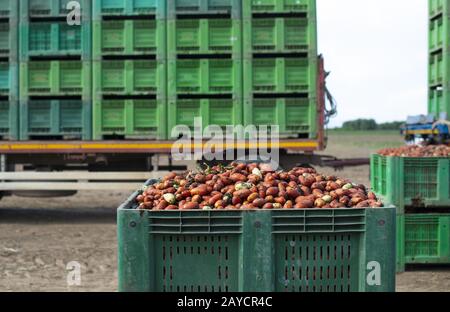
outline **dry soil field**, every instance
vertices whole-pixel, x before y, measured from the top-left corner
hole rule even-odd
[[[32,199],[13,197],[5,198],[0,201],[0,291],[117,291],[116,241],[115,212],[117,206],[127,198],[128,193],[110,193],[82,192],[73,197],[54,199]],[[402,144],[401,138],[395,133],[386,133],[375,132],[358,134],[334,133],[330,135],[329,147],[326,154],[342,157],[364,157],[380,148]],[[398,275],[398,291],[450,291],[450,268],[439,268],[424,268]],[[66,264],[72,261],[78,261],[82,266],[82,275],[81,286],[69,287],[66,281],[67,273]],[[369,184],[369,170],[367,166],[343,170],[339,175],[351,178],[358,182]],[[319,169],[331,173],[333,170]]]

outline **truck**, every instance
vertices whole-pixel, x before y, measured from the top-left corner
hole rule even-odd
[[[428,115],[412,116],[408,117],[406,124],[401,127],[401,132],[404,137],[406,142],[411,143],[415,143],[417,140],[426,142],[426,144],[434,145],[437,144],[450,144],[450,120],[449,122],[446,113],[441,113],[438,120],[433,114]]]
[[[7,48],[0,51],[0,69],[3,78],[0,99],[0,195],[16,194],[26,196],[66,196],[82,190],[134,190],[156,172],[187,169],[195,163],[174,161],[172,151],[180,140],[171,130],[177,125],[193,129],[193,118],[201,118],[205,127],[216,123],[222,128],[227,124],[259,127],[272,123],[280,128],[279,141],[266,143],[246,140],[229,143],[224,141],[215,146],[225,153],[247,152],[253,148],[278,149],[280,167],[288,168],[300,164],[321,165],[336,158],[316,155],[327,147],[326,124],[336,112],[335,101],[327,89],[323,57],[317,53],[316,0],[287,1],[275,0],[269,2],[225,0],[199,6],[199,1],[153,0],[135,2],[102,0],[78,1],[79,5],[63,1],[4,0],[1,5],[0,32]],[[193,141],[180,144],[184,149],[207,148],[208,140]],[[78,10],[80,21],[70,20]],[[196,163],[205,163],[208,159],[197,159]]]

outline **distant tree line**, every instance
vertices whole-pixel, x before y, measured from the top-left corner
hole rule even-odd
[[[382,123],[378,124],[374,119],[356,119],[358,120],[348,121],[344,123],[341,129],[344,130],[360,131],[377,130],[399,130],[401,126],[405,122],[399,122],[401,121],[395,122]]]

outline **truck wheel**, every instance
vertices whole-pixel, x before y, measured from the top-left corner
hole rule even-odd
[[[12,194],[19,197],[32,198],[39,198],[68,197],[73,196],[77,194],[77,191],[13,191]]]

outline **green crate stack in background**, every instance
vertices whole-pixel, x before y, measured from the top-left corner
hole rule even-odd
[[[450,0],[429,0],[429,89],[429,113],[434,115],[438,118],[446,115],[446,119],[450,119]]]
[[[166,74],[167,70],[166,65],[166,22],[165,15],[166,5],[165,0],[143,0],[139,1],[115,0],[93,0],[93,139],[98,140],[113,138],[128,139],[166,139],[167,100],[166,89],[167,82]]]
[[[71,0],[3,0],[0,5],[0,104],[0,117],[7,125],[0,129],[0,138],[25,140],[44,139],[155,139],[165,140],[179,137],[171,130],[177,125],[194,126],[194,117],[200,117],[204,127],[211,125],[280,125],[283,137],[316,139],[317,59],[315,0],[268,0],[264,1],[220,0],[209,1],[199,0],[79,0],[80,7],[66,8]],[[81,9],[80,24],[71,25],[66,21],[72,9]]]
[[[317,135],[316,123],[317,118],[316,111],[318,64],[317,59],[317,29],[315,1],[311,0],[292,1],[288,0],[270,0],[266,1],[251,0],[243,2],[243,13],[244,97],[244,119],[246,125],[278,125],[282,137],[315,139]]]
[[[68,6],[69,0],[20,0],[20,9],[19,41],[20,75],[20,140],[49,139],[75,139],[90,140],[92,136],[91,77],[92,73],[91,62],[91,1],[87,0],[78,1],[80,6]],[[68,19],[68,14],[79,9],[81,16]]]
[[[401,272],[405,270],[405,265],[422,263],[435,264],[450,263],[449,241],[450,237],[448,218],[450,211],[450,158],[422,158],[388,157],[380,155],[372,155],[371,164],[371,183],[375,192],[387,202],[393,204],[398,207],[397,220],[397,270]],[[429,0],[429,71],[428,75],[429,95],[429,113],[438,118],[450,118],[450,0]]]
[[[18,48],[17,44],[18,40],[18,18],[19,12],[17,0],[4,0],[0,2],[0,140],[17,140],[19,137],[18,116],[19,112],[18,97],[19,88],[18,83]]]
[[[223,128],[228,125],[242,125],[242,47],[241,0],[194,1],[176,0],[167,0],[168,32],[167,40],[168,44],[168,135],[170,139],[178,138],[179,133],[174,128],[178,125],[194,128],[194,118],[200,118],[204,128],[209,125],[216,125]]]
[[[386,203],[395,205],[397,209],[398,232],[397,237],[397,270],[403,273],[406,264],[429,263],[450,263],[450,258],[448,252],[448,243],[450,236],[446,220],[450,210],[450,158],[422,158],[388,157],[380,155],[372,155],[371,164],[371,184],[374,191]]]

